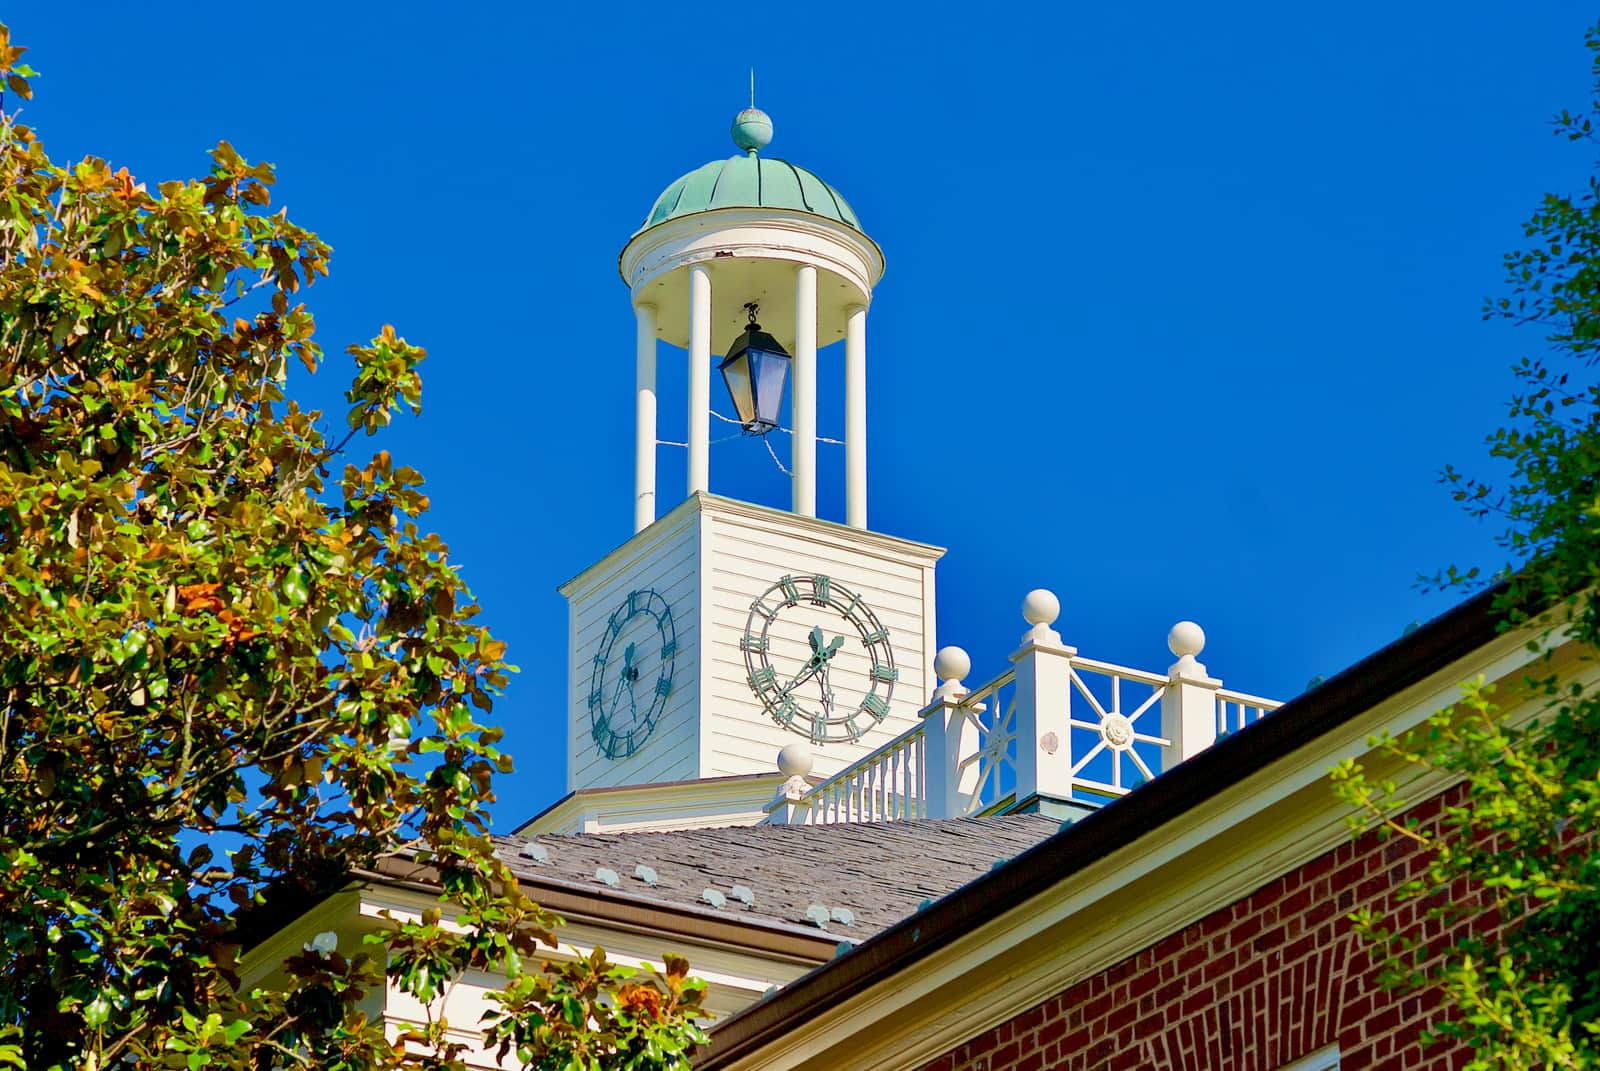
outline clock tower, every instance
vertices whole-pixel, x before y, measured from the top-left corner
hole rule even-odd
[[[867,524],[866,320],[874,286],[883,273],[883,255],[840,193],[805,168],[762,154],[772,136],[771,119],[753,107],[737,115],[731,132],[740,154],[706,164],[668,185],[621,253],[620,272],[630,291],[636,322],[634,536],[561,588],[569,606],[569,660],[566,704],[568,795],[518,830],[525,833],[685,828],[758,822],[783,779],[776,762],[780,749],[810,765],[813,779],[836,773],[916,725],[933,685],[934,568],[942,549],[871,531]],[[732,398],[731,408],[749,437],[776,432],[767,448],[786,446],[793,508],[779,510],[714,495],[709,482],[712,362],[716,361]],[[845,389],[846,514],[841,523],[816,516],[818,347],[842,340]],[[684,499],[658,515],[656,351],[663,340],[687,353],[688,476]],[[781,407],[789,364],[793,371],[784,428]]]

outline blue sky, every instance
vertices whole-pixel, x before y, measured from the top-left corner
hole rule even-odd
[[[1414,577],[1448,563],[1495,563],[1492,530],[1459,514],[1435,480],[1445,462],[1487,473],[1481,439],[1501,418],[1512,359],[1540,347],[1536,335],[1481,321],[1480,310],[1540,193],[1579,187],[1592,161],[1549,131],[1549,116],[1591,96],[1583,4],[854,5],[848,13],[793,5],[212,4],[157,16],[146,5],[34,4],[6,16],[41,77],[26,115],[57,160],[95,153],[151,182],[199,173],[217,139],[279,167],[278,203],[334,245],[333,275],[309,294],[330,354],[390,323],[427,349],[423,417],[400,423],[381,445],[429,476],[432,518],[522,671],[496,713],[520,762],[497,811],[506,828],[561,794],[566,615],[555,588],[630,535],[633,323],[615,257],[660,190],[685,171],[734,151],[725,131],[757,67],[757,101],[776,122],[771,153],[811,168],[844,192],[889,261],[872,310],[869,363],[872,527],[950,548],[939,572],[939,639],[971,651],[976,679],[998,672],[1021,631],[1020,598],[1037,585],[1061,596],[1063,637],[1091,657],[1163,669],[1168,625],[1192,617],[1209,632],[1204,662],[1231,687],[1287,698],[1447,607],[1454,597],[1419,592]],[[734,441],[712,449],[712,490],[784,506],[788,485],[755,443]],[[682,438],[682,362],[662,351],[662,438]],[[840,353],[824,351],[820,433],[841,433]],[[843,519],[843,454],[821,446],[820,512]],[[663,448],[659,472],[664,506],[682,494],[683,453]],[[336,407],[345,367],[338,359],[300,394]]]

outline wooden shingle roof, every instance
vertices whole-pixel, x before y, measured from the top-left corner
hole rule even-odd
[[[613,888],[633,899],[716,911],[730,919],[809,928],[835,935],[838,940],[860,941],[914,913],[924,901],[937,900],[1058,832],[1061,819],[1034,814],[1015,814],[997,817],[808,826],[768,825],[657,832],[494,838],[500,856],[525,880],[591,887],[599,894]],[[829,912],[826,922],[818,920],[819,907]]]

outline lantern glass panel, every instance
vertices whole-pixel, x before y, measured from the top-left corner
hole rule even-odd
[[[779,425],[786,381],[790,363],[790,357],[784,353],[753,349],[748,351],[753,367],[755,414],[763,432]]]
[[[730,356],[721,363],[720,368],[741,424],[748,428],[755,421],[756,411],[750,375],[750,351],[746,350]]]

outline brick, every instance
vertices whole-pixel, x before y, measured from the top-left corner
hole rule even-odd
[[[1379,987],[1372,956],[1351,933],[1346,913],[1358,903],[1383,904],[1399,927],[1427,940],[1432,955],[1439,955],[1469,929],[1492,935],[1499,919],[1446,920],[1431,908],[1480,905],[1483,898],[1452,888],[1431,903],[1393,904],[1395,887],[1425,871],[1425,861],[1407,841],[1367,837],[1344,843],[1185,927],[1129,954],[1119,963],[1080,982],[926,1065],[923,1071],[1117,1071],[1124,1068],[1236,1068],[1269,1071],[1337,1039],[1346,1071],[1449,1071],[1463,1067],[1472,1054],[1461,1046],[1422,1048],[1421,1036],[1440,1008],[1437,994],[1393,996]],[[1413,814],[1437,816],[1438,800],[1414,808]]]

